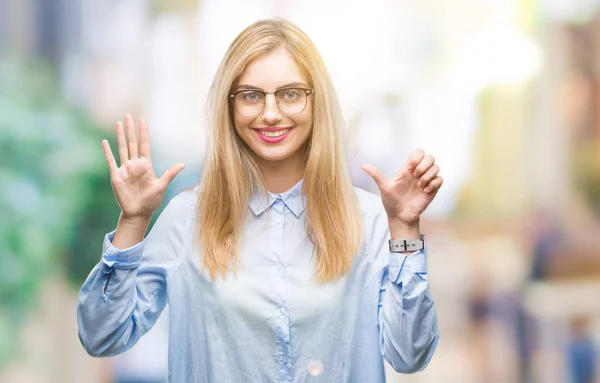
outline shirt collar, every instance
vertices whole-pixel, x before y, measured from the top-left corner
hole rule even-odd
[[[257,186],[254,191],[250,200],[249,206],[255,215],[258,216],[272,206],[279,197],[292,213],[298,218],[301,216],[306,207],[306,199],[302,191],[302,186],[303,180],[300,180],[296,185],[286,192],[275,194],[267,191],[268,202],[265,196]]]

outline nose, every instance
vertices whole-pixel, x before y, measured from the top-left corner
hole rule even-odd
[[[265,123],[269,124],[273,124],[281,120],[282,116],[281,112],[278,106],[274,95],[270,94],[266,96],[265,102],[265,106],[262,115],[262,119]]]

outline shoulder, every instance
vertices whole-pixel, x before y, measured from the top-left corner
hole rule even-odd
[[[372,252],[374,244],[381,243],[381,239],[389,236],[388,232],[389,228],[386,213],[380,195],[372,193],[360,188],[354,187],[359,204],[362,216],[363,234],[364,235],[363,239],[366,251]]]
[[[161,218],[168,221],[180,224],[183,223],[185,227],[189,223],[190,219],[194,214],[196,208],[199,192],[197,189],[186,189],[170,199],[161,214]]]
[[[177,254],[184,249],[190,238],[191,228],[194,221],[198,192],[193,190],[185,190],[170,199],[158,217],[147,238],[148,243],[145,247],[162,246],[171,246],[170,250],[177,249],[172,251],[173,255]]]
[[[198,199],[199,193],[199,188],[196,187],[192,189],[185,189],[180,192],[169,201],[168,206],[172,206],[173,209],[181,209],[186,210],[191,207],[195,207]]]
[[[385,213],[380,195],[367,191],[361,188],[354,186],[355,193],[362,213],[363,218],[378,217],[381,213]]]

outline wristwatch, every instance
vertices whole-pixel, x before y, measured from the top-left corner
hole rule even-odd
[[[391,253],[397,253],[423,250],[425,246],[425,234],[420,234],[419,238],[408,239],[402,240],[395,240],[389,239],[389,248]]]

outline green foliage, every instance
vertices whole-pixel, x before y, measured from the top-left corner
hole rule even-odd
[[[16,330],[33,305],[43,280],[54,272],[67,273],[74,286],[79,287],[93,266],[100,258],[103,234],[113,226],[118,216],[118,207],[114,201],[100,142],[106,134],[81,112],[61,100],[58,86],[49,69],[40,64],[31,64],[0,58],[0,183],[2,190],[0,197],[0,366],[7,362],[16,347]]]

